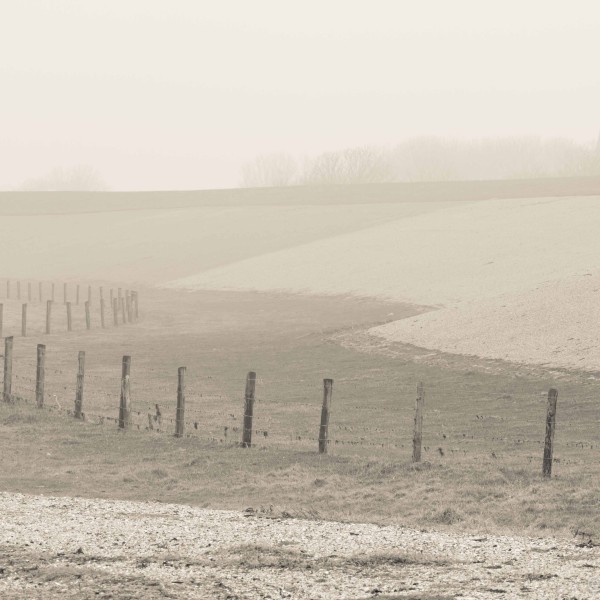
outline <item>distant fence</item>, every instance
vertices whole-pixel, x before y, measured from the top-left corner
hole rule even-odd
[[[42,332],[48,335],[60,331],[70,332],[77,328],[89,330],[98,327],[103,328],[136,322],[139,318],[139,291],[121,288],[107,288],[106,298],[103,286],[96,288],[90,285],[32,281],[6,280],[4,287],[4,301],[0,303],[0,338],[4,336],[7,323],[11,323],[14,329],[20,329],[20,335],[24,338],[34,332]]]
[[[179,367],[172,387],[146,381],[146,398],[152,397],[143,410],[132,396],[131,356],[123,356],[118,381],[114,371],[113,392],[106,391],[107,377],[96,375],[86,376],[84,351],[77,353],[77,368],[68,378],[76,382],[72,408],[63,405],[66,387],[59,391],[48,388],[47,375],[51,371],[62,376],[68,374],[48,367],[45,344],[37,344],[35,365],[27,359],[26,373],[14,374],[13,353],[14,337],[7,337],[4,342],[3,401],[9,404],[34,401],[38,408],[61,412],[79,419],[100,423],[113,422],[122,430],[132,429],[171,433],[177,437],[203,437],[213,442],[232,442],[246,448],[264,444],[273,434],[271,426],[275,421],[272,416],[259,415],[256,427],[256,389],[265,383],[252,371],[239,381],[239,399],[232,403],[227,396],[205,397],[196,389],[193,393],[196,399],[205,400],[207,405],[190,418],[187,407],[187,367]],[[412,450],[412,463],[422,462],[423,452],[432,452],[439,457],[461,451],[455,445],[473,440],[473,434],[451,430],[442,425],[435,435],[427,428],[426,398],[427,388],[419,381],[413,389],[414,407],[412,421],[412,440],[404,433],[406,443],[383,442],[385,425],[378,426],[362,416],[351,421],[331,422],[335,380],[327,378],[322,381],[320,404],[317,400],[316,383],[299,382],[305,393],[306,402],[289,402],[278,422],[285,420],[296,422],[287,433],[275,432],[280,441],[302,442],[321,454],[327,454],[333,445],[359,446],[377,448],[405,447]],[[539,449],[538,458],[544,478],[552,475],[558,392],[552,387],[547,394],[545,420],[531,424],[516,418],[519,429],[509,437],[497,437],[490,430],[483,432],[482,446],[502,442],[517,446],[533,442]],[[276,400],[270,406],[263,404],[259,411],[281,412],[286,398],[278,404]],[[493,418],[501,422],[506,417],[472,413],[478,423]],[[431,447],[422,441],[428,438],[443,439],[446,446]],[[94,403],[105,408],[103,415],[95,411],[88,394]],[[205,376],[206,390],[212,386],[211,376]],[[274,388],[284,396],[283,387],[274,383]],[[338,435],[342,430],[350,435],[344,439]],[[397,436],[392,427],[385,435]],[[586,442],[585,447],[594,448],[594,442]],[[534,436],[522,434],[526,427]],[[174,391],[170,401],[165,391]],[[314,423],[312,434],[306,423]],[[345,408],[365,409],[368,405]],[[571,446],[579,446],[579,442],[571,440]],[[491,457],[497,458],[494,451],[490,449]],[[171,416],[163,413],[173,409]]]

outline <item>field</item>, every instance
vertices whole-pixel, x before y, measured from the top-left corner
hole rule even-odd
[[[536,198],[539,187],[503,190],[484,185],[443,194],[436,188],[369,189],[366,202],[342,189],[311,204],[293,191],[278,204],[272,192],[242,200],[212,196],[174,196],[174,206],[153,195],[64,199],[46,209],[47,196],[27,196],[19,210],[10,195],[0,198],[0,247],[6,259],[0,290],[4,336],[14,335],[13,402],[0,404],[0,488],[6,492],[120,500],[169,502],[207,508],[245,510],[268,519],[300,518],[407,526],[420,530],[502,535],[555,536],[594,548],[600,538],[600,445],[598,405],[600,373],[593,365],[595,320],[587,346],[567,342],[573,322],[590,320],[585,308],[596,290],[587,285],[584,298],[572,292],[553,297],[569,309],[552,317],[560,338],[553,346],[546,343],[549,329],[535,330],[553,303],[532,303],[522,311],[539,319],[528,321],[538,360],[515,360],[488,331],[505,331],[515,314],[489,311],[504,283],[513,295],[506,305],[520,307],[549,277],[558,290],[577,277],[596,278],[592,225],[570,208],[576,205],[594,215],[596,199],[571,197],[577,190],[563,182],[558,199]],[[110,288],[137,289],[140,295],[140,321],[114,327],[107,312],[107,329],[99,328],[98,286],[107,298]],[[559,391],[552,479],[541,478],[547,393],[552,386]],[[240,448],[245,377],[252,369],[258,376],[252,449]],[[122,356],[130,354],[133,426],[127,433],[117,428]],[[74,331],[67,334],[62,294],[65,281],[71,302],[78,282],[83,298],[92,285],[92,329],[86,332],[82,303],[74,306]],[[319,455],[317,446],[324,377],[334,379],[328,455]],[[426,389],[422,463],[411,462],[415,394],[419,381]],[[186,436],[174,438],[177,367],[186,366]],[[34,408],[36,344],[46,343],[46,409]],[[78,351],[85,350],[84,421],[72,419]],[[38,280],[43,280],[44,301],[54,281],[53,334],[44,335],[45,304],[38,299]],[[567,222],[578,223],[578,235],[555,243],[551,254],[542,240]],[[20,337],[21,302],[15,298],[18,279],[23,300],[31,282],[27,338]],[[545,230],[528,226],[522,215],[545,215]],[[497,264],[487,278],[469,277],[491,259]],[[470,219],[460,237],[447,237],[452,226]],[[428,319],[437,336],[420,344]],[[408,339],[396,333],[405,327],[421,333]],[[157,403],[163,416],[160,431],[154,418]],[[500,230],[491,238],[485,229],[495,222]],[[565,358],[583,356],[578,369]],[[502,236],[515,223],[516,238]],[[482,343],[460,352],[469,339]],[[11,280],[11,297],[6,299],[6,279]],[[512,277],[513,265],[528,268]],[[427,252],[417,244],[427,236]],[[521,338],[512,330],[516,350]],[[435,239],[443,250],[434,256]]]

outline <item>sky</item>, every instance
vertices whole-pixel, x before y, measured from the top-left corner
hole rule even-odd
[[[585,143],[595,141],[600,130],[600,4],[595,0],[487,0],[305,0],[301,1],[275,0],[0,0],[0,189],[11,189],[54,168],[85,164],[94,167],[114,190],[191,189],[237,186],[243,164],[259,154],[286,152],[298,157],[364,144],[390,146],[414,136],[428,135],[465,139],[495,136],[533,135],[571,138]]]

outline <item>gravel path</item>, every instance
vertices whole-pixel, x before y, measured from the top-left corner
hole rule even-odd
[[[567,540],[447,534],[388,526],[275,518],[252,511],[240,512],[209,510],[169,504],[62,498],[0,493],[0,598],[107,598],[326,599],[385,597],[434,599],[531,598],[582,600],[600,598],[600,548]]]

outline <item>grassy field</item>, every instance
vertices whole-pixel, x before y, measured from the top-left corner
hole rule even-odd
[[[0,485],[2,489],[38,493],[181,502],[217,508],[254,509],[267,513],[404,524],[417,527],[573,536],[576,531],[586,531],[596,542],[600,536],[598,374],[524,368],[500,362],[456,357],[396,344],[365,340],[362,331],[370,326],[422,312],[422,307],[343,297],[323,298],[256,293],[167,291],[140,289],[141,321],[117,328],[56,334],[15,337],[13,393],[24,400],[0,407]],[[550,385],[559,389],[554,478],[546,482],[540,478],[546,396]],[[239,449],[245,374],[251,369],[258,372],[254,449]],[[121,356],[132,355],[132,396],[135,428],[120,433],[112,419],[117,417]],[[329,456],[316,453],[323,377],[335,379]],[[424,461],[419,465],[410,464],[415,389],[418,381],[425,383]],[[172,437],[178,366],[188,366],[187,438]],[[47,405],[54,410],[36,410],[32,405],[36,343],[47,343]],[[77,422],[65,414],[73,405],[78,350],[86,350],[85,410],[89,420]],[[146,431],[147,417],[157,403],[162,407],[164,433]],[[15,314],[16,301],[5,302],[5,315]]]

